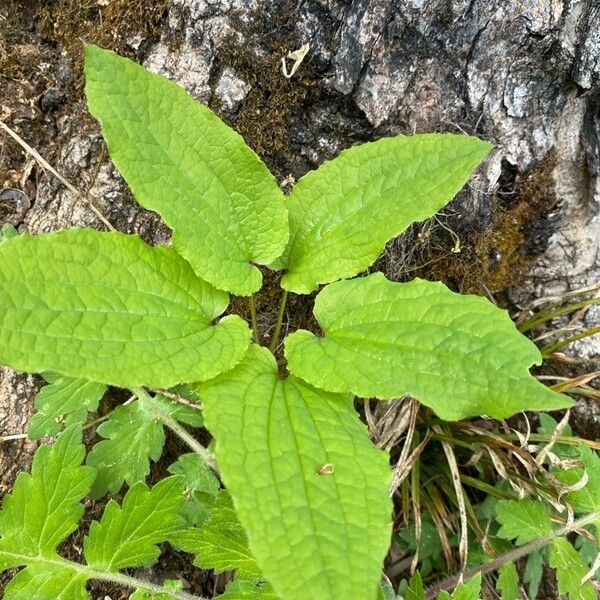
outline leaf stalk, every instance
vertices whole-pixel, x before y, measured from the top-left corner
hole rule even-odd
[[[211,469],[218,473],[218,467],[214,456],[192,436],[188,432],[185,428],[163,410],[161,406],[142,388],[134,388],[132,391],[141,401],[151,407],[153,412],[163,421],[164,425],[170,429],[181,439],[197,454],[202,458]]]
[[[175,591],[145,580],[138,579],[118,572],[109,572],[97,570],[85,565],[68,560],[61,557],[54,558],[33,556],[10,552],[3,550],[2,554],[8,557],[13,558],[20,563],[29,565],[36,564],[53,567],[58,570],[60,569],[74,571],[85,576],[89,579],[106,581],[129,588],[145,590],[154,594],[164,594],[169,595],[179,600],[208,600],[200,596],[193,595],[182,591]]]
[[[251,316],[251,323],[253,335],[253,339],[256,344],[260,343],[259,331],[258,328],[256,306],[255,297],[253,293],[249,299],[249,304]]]
[[[269,348],[269,350],[273,353],[276,351],[279,341],[281,329],[282,324],[286,306],[287,302],[288,294],[287,290],[283,290],[283,292],[280,303],[279,308],[277,319],[272,339]]]

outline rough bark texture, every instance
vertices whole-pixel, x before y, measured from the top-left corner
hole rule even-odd
[[[21,432],[26,431],[28,421],[33,413],[33,404],[31,400],[39,388],[35,381],[34,376],[18,374],[5,367],[0,367],[0,436],[4,435],[9,432]],[[27,440],[9,440],[0,444],[0,498],[8,491],[10,484],[19,471],[30,469],[30,456],[34,449],[34,443]]]
[[[243,134],[279,178],[297,177],[354,143],[393,134],[427,131],[463,131],[492,140],[498,146],[477,176],[440,219],[415,227],[401,239],[391,243],[379,266],[398,279],[417,274],[444,279],[458,289],[507,297],[517,302],[598,281],[600,232],[600,9],[597,0],[297,0],[175,0],[137,4],[115,0],[83,10],[79,3],[64,0],[48,3],[7,3],[0,48],[8,58],[0,63],[2,118],[41,152],[66,177],[97,199],[98,207],[119,230],[139,232],[152,243],[166,242],[169,234],[156,215],[139,209],[107,158],[97,125],[87,114],[81,96],[80,36],[128,54],[151,68],[180,82],[198,99],[210,105]],[[0,164],[3,187],[20,190],[0,195],[0,219],[32,234],[81,224],[102,227],[85,203],[40,169],[4,136]],[[31,378],[0,370],[0,435],[24,431],[36,387]],[[0,496],[14,473],[11,464],[32,445],[12,441],[1,447]],[[281,57],[307,43],[311,48],[293,78],[282,75]],[[599,342],[591,339],[574,348],[581,356],[599,356]],[[588,326],[600,313],[588,311]]]

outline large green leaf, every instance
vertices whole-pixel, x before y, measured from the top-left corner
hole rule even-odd
[[[49,384],[42,388],[35,398],[35,404],[37,411],[30,420],[28,431],[28,437],[35,440],[47,436],[54,436],[64,428],[74,424],[83,424],[87,417],[87,413],[95,411],[107,388],[104,384],[85,380],[66,377],[52,373],[43,375]]]
[[[214,113],[194,100],[179,86],[110,51],[86,45],[86,90],[90,112],[99,119],[112,159],[127,181],[140,204],[159,213],[173,230],[173,241],[176,248],[189,262],[198,275],[218,288],[240,295],[247,295],[259,290],[262,280],[260,272],[253,264],[269,264],[282,253],[288,238],[288,225],[284,197],[267,168],[237,133],[224,124]]]
[[[286,290],[307,294],[321,284],[353,276],[369,267],[381,253],[386,242],[401,233],[412,223],[432,216],[452,199],[466,182],[471,172],[489,152],[491,144],[473,137],[448,134],[425,134],[408,137],[399,136],[353,147],[300,179],[291,192],[287,203],[290,216],[290,240],[282,259],[276,264],[288,270],[281,283]]]
[[[359,421],[350,396],[329,394],[315,389],[296,378],[280,379],[274,357],[265,349],[253,345],[244,360],[232,371],[200,386],[207,426],[216,438],[216,454],[224,480],[232,496],[240,520],[248,534],[249,546],[259,566],[279,596],[287,600],[334,598],[373,600],[377,593],[383,559],[389,545],[391,504],[388,494],[390,475],[386,455],[371,444],[365,426]]]
[[[316,299],[314,312],[325,336],[319,337],[301,329],[287,338],[285,349],[290,371],[315,386],[333,392],[351,392],[359,396],[389,399],[407,394],[412,395],[431,408],[443,419],[454,420],[482,414],[503,418],[522,410],[556,409],[572,404],[569,398],[551,391],[529,375],[528,366],[541,361],[540,353],[534,344],[519,333],[505,311],[500,310],[481,297],[460,295],[450,291],[442,284],[417,279],[409,283],[394,283],[377,273],[367,277],[334,283],[323,290]]]
[[[0,245],[0,361],[18,370],[37,372],[54,371],[76,378],[83,378],[121,387],[151,386],[168,387],[180,382],[208,379],[234,366],[244,354],[249,342],[249,327],[237,316],[227,316],[215,325],[210,323],[227,308],[228,296],[199,279],[188,265],[172,248],[147,246],[140,238],[119,233],[102,233],[89,229],[74,229],[37,236],[18,236]]]

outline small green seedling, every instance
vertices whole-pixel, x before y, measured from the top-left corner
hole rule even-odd
[[[85,582],[96,577],[137,588],[135,597],[192,598],[180,590],[143,584],[119,571],[152,563],[158,556],[157,544],[166,540],[198,553],[198,564],[206,565],[207,534],[193,528],[205,515],[201,507],[185,511],[185,531],[179,519],[184,500],[202,492],[196,480],[209,481],[212,522],[225,513],[239,517],[239,565],[251,583],[238,583],[228,597],[242,597],[244,585],[262,586],[260,598],[375,600],[391,533],[390,458],[374,446],[354,408],[354,396],[384,400],[412,395],[446,421],[481,415],[503,418],[523,410],[558,409],[572,403],[530,377],[529,367],[542,359],[535,345],[519,333],[506,313],[480,297],[457,295],[440,283],[418,280],[397,284],[380,273],[363,276],[389,241],[414,223],[433,216],[455,196],[490,150],[490,144],[466,135],[432,134],[393,137],[354,147],[301,178],[286,197],[263,163],[235,132],[178,86],[107,50],[86,46],[86,74],[89,109],[100,122],[112,158],[142,206],[158,212],[173,232],[172,246],[151,247],[136,236],[83,228],[3,240],[0,246],[0,362],[22,371],[57,373],[50,383],[63,404],[67,428],[53,449],[40,449],[31,475],[21,474],[0,515],[0,569],[23,567],[6,592],[9,600],[36,589],[38,598],[86,599]],[[179,424],[202,425],[202,412],[194,416],[142,388],[167,388],[192,383],[204,407],[206,426],[215,437],[217,465],[229,496],[224,500],[203,464],[182,468],[150,490],[141,481],[163,448],[163,424],[180,434],[201,457],[211,457]],[[258,344],[246,320],[226,312],[230,295],[253,296],[263,285],[260,266],[283,273],[280,311],[269,349]],[[84,545],[85,565],[65,560],[55,549],[77,527],[83,497],[117,491],[125,481],[131,486],[121,505],[110,501],[100,522],[93,523]],[[86,467],[76,431],[89,409],[93,411],[106,384],[132,390],[138,399],[118,410],[99,432],[105,439],[90,453]],[[295,331],[285,339],[286,378],[276,356],[288,293],[308,294],[320,289],[313,310],[321,332]],[[43,398],[34,436],[57,433],[56,407]],[[86,382],[94,389],[77,406],[72,400]]]

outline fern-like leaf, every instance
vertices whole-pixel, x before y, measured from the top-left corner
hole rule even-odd
[[[178,594],[174,586],[164,588],[117,572],[123,568],[150,565],[157,559],[159,552],[157,545],[167,540],[180,526],[178,513],[184,501],[182,477],[168,477],[149,490],[142,482],[133,486],[124,497],[122,506],[110,500],[100,521],[92,524],[91,531],[84,541],[86,564],[75,563],[59,555],[58,547],[77,527],[83,512],[82,501],[90,490],[95,470],[82,464],[85,453],[79,429],[73,426],[62,432],[53,447],[41,446],[35,453],[31,473],[20,473],[11,493],[5,497],[0,512],[0,571],[23,567],[6,586],[4,600],[85,600],[89,598],[86,586],[87,581],[97,579],[131,587],[145,593],[147,598],[169,599],[171,589],[174,598],[191,597]]]
[[[47,373],[43,376],[49,384],[42,388],[35,398],[35,404],[37,411],[30,420],[28,431],[29,438],[36,440],[46,436],[53,436],[57,434],[64,428],[74,424],[83,424],[87,417],[87,413],[96,411],[99,403],[107,388],[104,384],[62,376],[54,373]]]
[[[202,528],[189,528],[180,532],[170,540],[177,546],[184,551],[196,554],[194,565],[207,569],[213,569],[217,572],[236,570],[239,577],[253,582],[264,577],[248,547],[247,535],[239,522],[229,496],[226,491],[221,491],[212,509],[212,514]]]
[[[153,398],[151,403],[139,399],[129,404],[119,406],[109,415],[109,419],[98,427],[97,433],[105,439],[94,446],[87,458],[87,464],[96,468],[98,472],[92,488],[92,496],[98,498],[109,492],[113,493],[119,490],[125,481],[130,486],[145,479],[150,470],[150,461],[157,461],[161,456],[165,440],[164,427],[160,415],[165,414],[184,423],[198,427],[203,424],[202,413],[198,410],[172,401],[162,396],[158,395]]]

